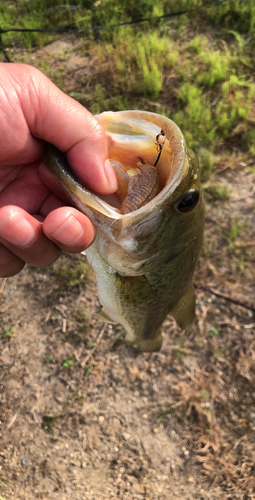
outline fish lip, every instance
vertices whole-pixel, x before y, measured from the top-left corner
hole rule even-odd
[[[175,168],[175,174],[169,183],[165,185],[155,197],[145,205],[133,211],[126,214],[118,214],[117,218],[127,220],[130,224],[133,219],[142,217],[144,213],[149,214],[155,210],[160,210],[167,200],[169,201],[176,188],[180,183],[187,171],[188,165],[185,165],[185,160],[187,157],[187,148],[185,139],[179,127],[171,119],[158,114],[151,112],[136,110],[116,111],[118,112],[107,111],[95,116],[104,127],[107,118],[110,125],[119,123],[117,119],[123,117],[123,125],[124,129],[130,127],[128,122],[124,120],[128,118],[137,122],[143,120],[145,124],[151,124],[157,126],[159,133],[166,125],[168,134],[167,138],[170,144],[169,138],[173,139],[174,147],[177,151],[177,155],[173,148],[173,162],[176,163]],[[108,145],[111,140],[111,133],[106,130]],[[174,133],[172,137],[170,137],[170,133]]]

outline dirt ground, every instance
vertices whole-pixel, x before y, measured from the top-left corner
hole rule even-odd
[[[185,500],[255,499],[255,317],[252,311],[197,290],[197,320],[188,335],[184,334],[169,316],[163,326],[163,345],[160,353],[140,354],[130,347],[112,351],[111,346],[120,334],[120,327],[103,323],[93,314],[100,309],[97,293],[84,256],[69,256],[64,253],[59,261],[46,269],[26,268],[17,276],[0,282],[0,500],[76,499],[170,500],[178,497]],[[254,307],[255,281],[255,197],[254,192],[255,176],[244,161],[241,150],[237,148],[230,156],[217,156],[211,177],[205,184],[207,211],[204,248],[194,277],[195,282]],[[63,79],[65,83],[64,92],[79,91],[89,70],[89,59],[75,55],[67,61]],[[31,57],[31,65],[42,54],[51,63],[63,41],[52,44]],[[225,186],[225,195],[217,188]]]

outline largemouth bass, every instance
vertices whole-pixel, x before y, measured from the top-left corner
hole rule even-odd
[[[175,123],[166,117],[153,113],[142,111],[124,111],[122,112],[106,112],[96,116],[105,129],[108,142],[109,157],[119,181],[119,189],[116,195],[101,198],[85,189],[75,178],[63,154],[52,145],[46,143],[44,151],[44,162],[74,206],[87,215],[97,229],[97,236],[90,248],[86,250],[88,261],[95,272],[100,302],[103,307],[103,314],[112,321],[120,324],[124,327],[126,334],[125,338],[117,342],[118,345],[127,344],[136,345],[140,351],[158,351],[162,345],[161,326],[167,315],[171,314],[182,329],[187,330],[193,322],[195,315],[195,298],[192,277],[199,254],[203,238],[205,210],[199,175],[199,166],[195,154],[187,147],[183,134]]]

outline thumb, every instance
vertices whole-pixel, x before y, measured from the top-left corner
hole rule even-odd
[[[108,194],[117,191],[117,181],[111,165],[108,159],[108,151],[106,137],[103,127],[95,117],[81,105],[58,89],[43,73],[31,66],[20,64],[5,64],[3,69],[8,71],[11,77],[13,86],[32,137],[51,143],[67,155],[67,159],[79,180],[89,188],[101,194]]]

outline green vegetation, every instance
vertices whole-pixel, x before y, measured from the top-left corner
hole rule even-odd
[[[96,79],[94,75],[88,75],[89,91],[85,93],[72,93],[73,97],[79,100],[95,113],[108,109],[115,110],[134,108],[155,110],[174,119],[183,131],[189,145],[201,152],[205,179],[211,173],[214,150],[223,143],[229,148],[229,139],[236,136],[242,147],[242,151],[248,156],[255,153],[254,107],[255,99],[254,63],[255,37],[255,5],[253,0],[237,0],[205,8],[211,1],[205,0],[202,9],[198,0],[173,0],[170,7],[167,0],[156,2],[145,0],[130,1],[102,0],[95,2],[88,0],[74,0],[71,5],[63,4],[62,0],[34,0],[26,1],[21,0],[16,4],[5,1],[0,5],[1,29],[13,27],[49,29],[74,28],[87,28],[143,18],[154,18],[149,22],[95,31],[89,30],[84,33],[81,50],[84,54],[95,56],[100,70]],[[9,33],[1,35],[7,51],[12,47],[24,46],[31,51],[54,40],[59,36],[42,33]],[[55,70],[41,59],[36,65],[56,82],[60,88],[64,90],[63,72],[68,54],[61,54],[62,65]],[[193,9],[189,14],[163,20],[155,18],[170,12],[183,11]],[[197,25],[204,26],[204,32],[198,33]]]
[[[242,232],[243,228],[238,220],[234,218],[231,218],[230,221],[230,225],[228,233],[228,237],[227,237],[230,250],[231,249],[233,249],[235,245],[235,242],[237,238]]]
[[[93,368],[93,364],[90,364],[86,366],[86,371],[85,372],[86,376],[88,376]]]
[[[209,330],[208,335],[211,337],[217,336],[219,334],[219,330],[216,327],[212,326],[211,326]]]
[[[231,193],[231,189],[226,185],[221,184],[217,184],[215,185],[211,185],[206,188],[206,191],[209,193],[213,200],[218,201],[227,201],[230,197]]]
[[[49,430],[53,429],[53,428],[57,421],[59,417],[59,415],[54,414],[50,412],[49,413],[45,413],[42,418],[43,422],[43,427],[48,429]]]
[[[72,356],[69,356],[63,363],[63,367],[68,368],[70,368],[72,366],[73,362]]]
[[[6,325],[2,327],[1,333],[1,337],[4,339],[6,339],[12,337],[14,334],[13,326],[10,325]]]
[[[90,340],[88,344],[87,343],[87,348],[90,349],[92,349],[96,344],[95,340]]]
[[[46,357],[44,362],[47,364],[51,364],[54,363],[54,358],[52,356],[48,356],[47,359]]]
[[[71,261],[68,257],[64,257],[53,265],[53,269],[56,276],[57,284],[56,291],[62,293],[62,294],[71,289],[86,281],[89,266],[83,256],[80,256]],[[59,317],[57,316],[51,318],[51,321],[58,321]]]

